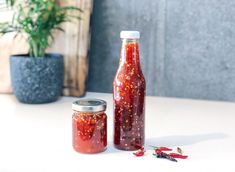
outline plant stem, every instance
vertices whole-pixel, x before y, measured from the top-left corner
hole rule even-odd
[[[29,51],[31,57],[44,57],[45,53],[45,48],[44,48],[40,45],[41,44],[36,42],[38,41],[30,40],[30,44]]]

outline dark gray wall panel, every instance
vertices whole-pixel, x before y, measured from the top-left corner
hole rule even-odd
[[[166,23],[166,35],[165,78],[165,84],[166,88],[165,95],[168,96],[193,98],[222,100],[235,100],[235,16],[235,1],[225,0],[222,1],[218,0],[167,0]]]

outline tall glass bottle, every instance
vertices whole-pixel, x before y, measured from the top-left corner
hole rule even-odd
[[[120,63],[113,84],[114,115],[114,145],[117,149],[126,150],[136,150],[144,146],[145,134],[145,95],[146,85],[144,76],[142,72],[140,64],[139,51],[139,40],[140,36],[139,32],[135,31],[123,31],[119,34],[122,40],[122,45],[120,57]]]

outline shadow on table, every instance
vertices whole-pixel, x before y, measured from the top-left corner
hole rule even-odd
[[[145,146],[148,147],[148,145],[156,145],[173,147],[176,146],[181,146],[190,145],[205,141],[210,140],[223,139],[229,136],[223,133],[208,133],[206,134],[188,135],[176,135],[160,137],[152,138],[146,138],[146,141]],[[108,146],[107,150],[102,154],[115,153],[120,153],[124,151],[116,149],[113,145],[113,142],[108,142]]]
[[[223,139],[229,136],[223,133],[209,133],[207,134],[187,135],[176,135],[160,137],[152,138],[148,138],[147,137],[145,146],[150,145],[162,145],[172,147],[177,146],[190,145],[209,140]]]

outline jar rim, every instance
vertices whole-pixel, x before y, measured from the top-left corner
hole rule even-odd
[[[77,100],[72,103],[72,109],[76,111],[85,112],[96,112],[105,111],[106,109],[107,104],[106,101],[99,99],[91,98],[87,98],[85,99],[81,99]]]

